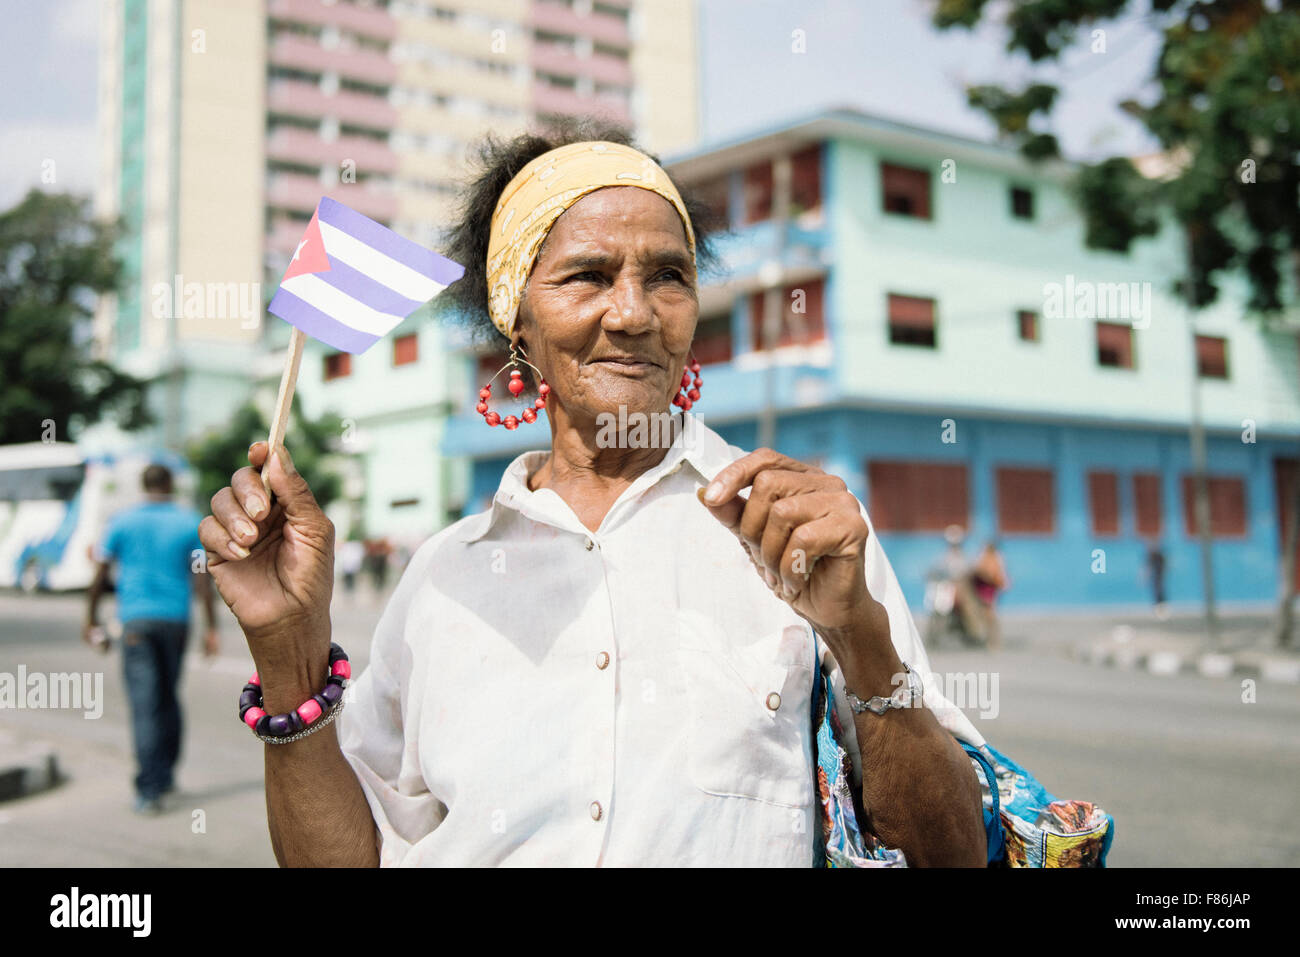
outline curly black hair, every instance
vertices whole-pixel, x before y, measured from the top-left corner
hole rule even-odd
[[[577,117],[554,120],[539,132],[527,132],[507,139],[488,132],[470,150],[471,170],[456,217],[456,222],[447,232],[443,253],[466,268],[463,277],[443,290],[433,302],[434,315],[441,320],[461,323],[470,329],[474,339],[485,343],[501,336],[489,318],[486,265],[491,219],[503,190],[525,165],[540,155],[571,143],[602,140],[638,148],[626,127],[590,118]],[[696,237],[697,274],[705,277],[721,265],[710,237],[724,225],[706,203],[678,187]],[[658,164],[659,157],[642,149]]]

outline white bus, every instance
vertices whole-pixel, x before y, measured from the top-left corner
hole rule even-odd
[[[155,461],[172,469],[177,500],[187,501],[194,484],[193,471],[178,455],[159,449],[137,449],[108,453],[88,453],[71,442],[35,443],[0,446],[0,587],[18,587],[28,592],[39,590],[63,591],[88,588],[95,569],[94,550],[111,515],[143,500],[141,481],[144,468]]]

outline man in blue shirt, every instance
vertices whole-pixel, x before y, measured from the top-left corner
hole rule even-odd
[[[122,624],[124,677],[131,708],[131,720],[138,770],[135,780],[137,813],[154,814],[162,811],[161,796],[174,789],[173,773],[180,754],[182,722],[177,690],[182,658],[188,638],[191,594],[201,597],[206,616],[205,655],[214,655],[218,648],[214,601],[204,563],[205,552],[198,536],[199,514],[172,501],[172,475],[165,466],[154,464],[143,471],[144,503],[119,513],[109,521],[100,551],[98,568],[89,592],[83,639],[90,643],[98,626],[98,603],[106,587],[110,563],[117,562],[118,617]]]

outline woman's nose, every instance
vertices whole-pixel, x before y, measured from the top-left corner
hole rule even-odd
[[[606,328],[632,333],[642,332],[652,327],[655,321],[654,312],[647,297],[642,290],[635,289],[614,290],[611,304],[605,315]]]

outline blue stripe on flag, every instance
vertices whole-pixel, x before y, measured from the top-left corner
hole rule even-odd
[[[318,209],[318,219],[339,229],[445,287],[458,279],[464,274],[464,267],[405,238],[371,219],[328,197],[322,197]]]
[[[269,312],[281,318],[310,336],[340,351],[356,354],[362,353],[377,341],[380,337],[354,329],[280,287],[267,307]]]
[[[409,299],[381,282],[339,260],[333,256],[329,256],[330,270],[313,274],[318,278],[372,309],[395,316],[406,317],[422,306],[423,302]]]

